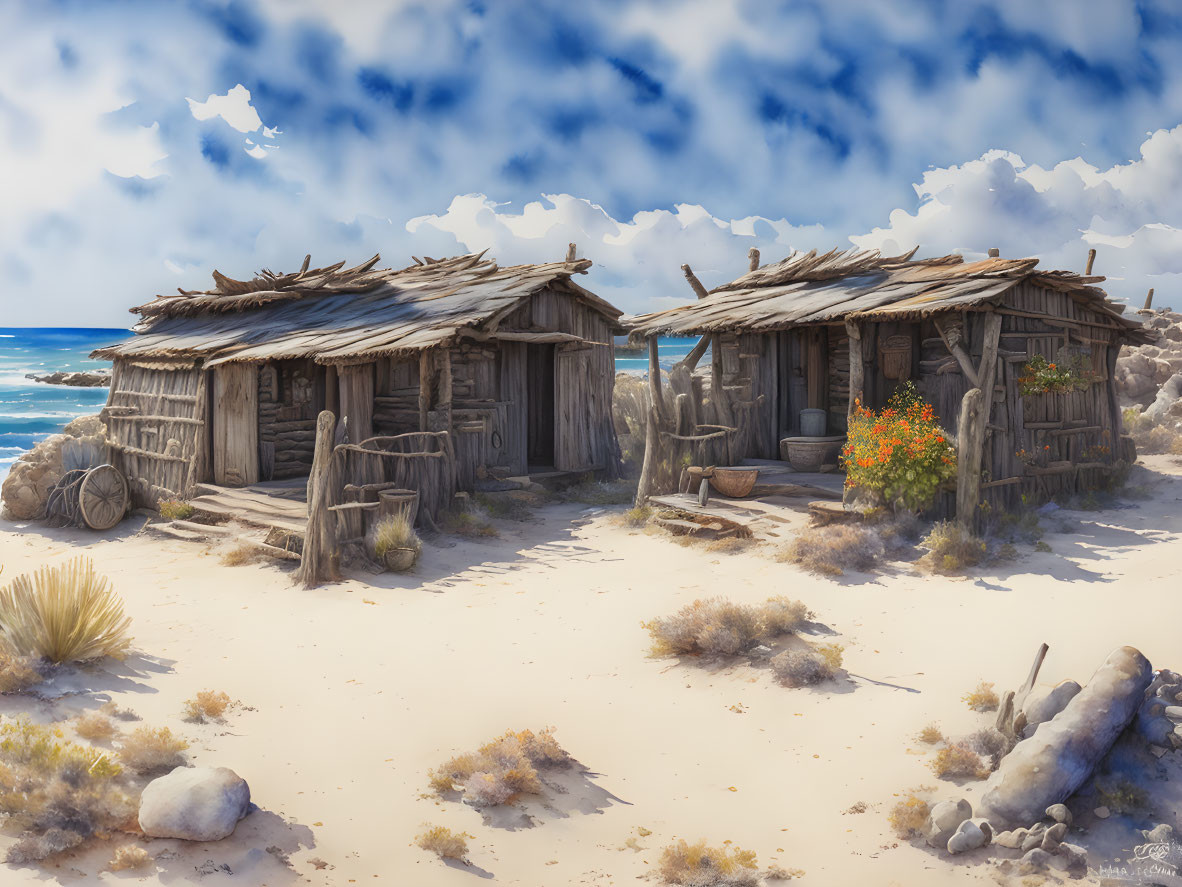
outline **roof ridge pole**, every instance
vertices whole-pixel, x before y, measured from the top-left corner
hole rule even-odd
[[[1088,252],[1084,275],[1089,277],[1092,273],[1093,265],[1098,251],[1094,248],[1090,248]]]
[[[998,247],[993,247],[988,249],[988,258],[1000,258],[1000,251]]]
[[[575,261],[577,256],[577,244],[572,242],[568,244],[568,247],[565,259],[565,263],[571,263]]]
[[[1152,306],[1153,299],[1154,293],[1154,288],[1149,288],[1145,302],[1143,310],[1151,310]]]
[[[711,338],[708,334],[701,337],[699,341],[683,360],[679,362],[678,366],[684,366],[692,372],[710,345]],[[687,263],[681,266],[687,280],[700,300],[706,298],[708,293]],[[753,250],[756,254],[756,261],[758,257],[758,250]]]
[[[760,253],[759,248],[751,247],[748,252],[749,272],[755,271],[759,268],[760,260]]]

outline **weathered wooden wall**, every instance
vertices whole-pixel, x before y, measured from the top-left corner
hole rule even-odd
[[[265,480],[307,476],[311,469],[314,452],[316,417],[325,404],[325,368],[309,360],[287,360],[266,363],[258,367],[258,427],[260,458],[260,479]]]
[[[125,360],[114,362],[109,396],[101,415],[108,427],[113,463],[127,478],[133,506],[154,508],[160,499],[183,495],[195,484],[206,479],[209,462],[208,430],[206,420],[208,390],[206,374],[192,362],[138,364]]]

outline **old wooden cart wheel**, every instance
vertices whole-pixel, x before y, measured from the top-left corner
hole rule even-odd
[[[103,531],[112,528],[123,519],[128,505],[128,488],[127,483],[121,472],[112,465],[104,464],[91,469],[86,474],[81,483],[79,490],[79,504],[81,515],[87,526],[95,530]]]

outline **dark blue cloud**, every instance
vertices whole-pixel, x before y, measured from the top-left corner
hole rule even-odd
[[[266,31],[263,19],[254,4],[235,0],[225,4],[214,2],[198,2],[193,4],[200,14],[211,22],[230,43],[242,47],[251,48],[258,45]]]

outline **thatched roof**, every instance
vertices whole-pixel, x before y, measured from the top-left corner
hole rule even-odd
[[[547,288],[571,295],[616,324],[621,312],[571,280],[572,275],[586,273],[592,262],[583,260],[501,268],[480,253],[439,260],[428,260],[400,270],[374,269],[380,256],[347,270],[342,263],[312,270],[308,258],[299,272],[277,274],[264,270],[251,281],[237,281],[214,272],[215,289],[204,291],[180,291],[131,309],[143,318],[133,329],[137,335],[122,343],[93,352],[100,359],[205,359],[208,366],[235,361],[257,361],[309,357],[323,363],[350,363],[415,352],[451,342],[468,333],[484,338],[497,334],[498,322],[536,294]]]
[[[885,257],[876,250],[849,250],[820,254],[795,252],[780,262],[763,266],[709,292],[708,296],[691,304],[623,320],[635,335],[697,335],[726,331],[764,332],[814,324],[838,322],[848,318],[890,320],[914,319],[952,311],[984,310],[1001,301],[1006,292],[1023,281],[1065,293],[1125,333],[1132,342],[1147,336],[1138,320],[1121,316],[1125,306],[1111,301],[1103,290],[1093,285],[1106,279],[1100,276],[1084,276],[1064,271],[1037,271],[1038,259],[990,259],[966,264],[959,254],[915,261],[914,250],[901,256]]]

